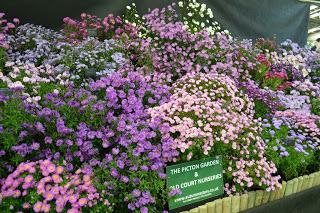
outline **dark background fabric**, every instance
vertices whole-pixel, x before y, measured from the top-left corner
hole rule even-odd
[[[212,9],[217,20],[223,28],[227,29],[234,35],[243,38],[254,38],[262,37],[274,39],[278,42],[283,41],[288,38],[302,45],[306,44],[309,13],[309,4],[300,2],[297,0],[198,0],[205,3]],[[97,15],[102,17],[109,13],[120,14],[124,11],[126,5],[132,2],[135,2],[140,13],[146,13],[150,8],[162,7],[176,1],[172,0],[28,0],[0,0],[0,11],[4,11],[10,18],[17,17],[21,19],[24,23],[28,22],[42,25],[48,27],[57,29],[62,26],[62,19],[67,16],[74,18],[78,18],[81,12],[85,12]]]
[[[117,14],[122,14],[128,4],[135,2],[138,7],[140,13],[143,14],[147,12],[149,8],[163,7],[173,2],[172,0],[0,0],[0,10],[6,13],[9,18],[18,17],[25,23],[33,23],[56,29],[60,28],[63,24],[62,19],[67,16],[79,19],[82,12],[85,12],[102,17],[110,13]]]
[[[261,37],[273,39],[274,38],[278,43],[288,39],[290,39],[302,45],[306,44],[308,27],[310,5],[307,3],[303,3],[296,0],[223,0],[225,1],[217,0],[207,0],[206,2],[210,5],[216,18],[223,27],[230,30],[233,34],[243,38],[257,38]]]

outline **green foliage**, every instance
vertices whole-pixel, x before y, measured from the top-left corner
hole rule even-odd
[[[320,69],[315,69],[317,70],[313,70],[310,74],[310,75],[315,83],[317,83],[319,81],[320,75]]]
[[[6,60],[7,62],[7,57],[6,52],[4,48],[0,47],[0,72],[4,71]]]
[[[30,38],[27,42],[23,43],[21,43],[18,49],[18,51],[22,51],[22,52],[27,50],[31,50],[35,48],[37,44],[36,45],[36,41],[32,38]]]
[[[266,73],[269,71],[269,67],[263,64],[259,65],[257,72],[256,70],[252,70],[250,73],[253,79],[259,84],[262,82],[265,77]]]
[[[311,109],[312,113],[316,115],[320,115],[320,99],[318,98],[313,98],[311,101],[311,107],[312,107]]]
[[[0,135],[0,146],[2,151],[3,149],[6,153],[4,156],[0,157],[0,162],[3,166],[7,162],[9,165],[16,166],[25,159],[11,150],[12,146],[17,144],[19,134],[22,128],[21,125],[26,122],[34,119],[32,115],[26,113],[22,107],[22,104],[20,100],[16,98],[11,98],[4,103],[0,103],[0,122],[4,130]],[[0,167],[0,177],[3,177],[7,172],[6,167]]]
[[[265,79],[262,85],[262,87],[267,87],[273,90],[277,90],[277,87],[281,85],[284,81],[283,79],[279,78],[278,78],[274,77],[276,78],[271,78]]]
[[[262,101],[258,100],[254,100],[255,106],[255,115],[254,113],[255,118],[261,118],[265,117],[266,114],[270,114],[271,112],[271,111],[266,104]]]

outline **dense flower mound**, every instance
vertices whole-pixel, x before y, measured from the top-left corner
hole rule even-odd
[[[169,102],[158,107],[149,110],[153,119],[160,118],[170,126],[170,135],[173,139],[171,149],[178,150],[183,153],[180,157],[186,156],[187,160],[205,155],[215,155],[218,153],[224,153],[227,181],[232,182],[226,184],[226,193],[239,192],[254,186],[255,184],[266,187],[270,190],[277,186],[279,177],[272,177],[276,170],[274,163],[266,161],[264,154],[265,145],[263,141],[259,136],[259,128],[253,119],[253,104],[249,98],[237,89],[235,82],[228,77],[220,74],[213,73],[209,74],[189,74],[182,78],[173,86],[174,90]]]
[[[0,195],[2,202],[8,200],[11,205],[7,206],[1,206],[2,211],[10,210],[11,211],[30,211],[31,209],[35,212],[52,212],[50,211],[62,212],[66,210],[69,212],[79,212],[83,208],[90,207],[97,204],[99,200],[99,194],[93,184],[93,174],[90,168],[79,169],[74,173],[67,172],[65,167],[57,165],[48,160],[41,160],[41,161],[21,163],[14,172],[9,175],[2,183]]]
[[[121,52],[123,48],[118,41],[112,40],[105,40],[104,42],[100,42],[93,38],[88,38],[77,45],[65,49],[65,54],[61,57],[61,61],[64,66],[59,66],[62,70],[63,67],[67,68],[71,74],[71,79],[75,81],[80,81],[80,83],[86,79],[96,79],[100,76],[105,76],[114,72],[118,68],[125,64],[126,59],[123,53]]]
[[[13,61],[18,65],[22,65],[26,62],[33,63],[37,65],[46,64],[58,57],[59,51],[60,42],[62,42],[63,38],[61,34],[55,31],[48,29],[44,27],[31,24],[26,24],[20,26],[16,28],[14,35],[8,36],[8,40],[10,47],[8,51],[9,58]]]
[[[242,130],[242,127],[246,127],[250,125],[250,121],[252,117],[253,107],[252,102],[237,89],[233,80],[226,76],[214,74],[189,74],[184,77],[173,86],[174,90],[169,102],[158,107],[151,109],[151,113],[152,117],[161,117],[172,126],[169,131],[174,134],[179,131],[179,135],[175,140],[176,145],[172,148],[177,148],[183,152],[193,145],[195,139],[199,140],[198,144],[200,145],[206,155],[213,145],[214,141],[220,141],[224,143],[228,143],[234,140]]]

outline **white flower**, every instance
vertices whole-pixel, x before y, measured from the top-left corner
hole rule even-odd
[[[15,78],[18,76],[12,72],[11,72],[9,73],[10,77]]]
[[[24,88],[24,85],[19,81],[15,81],[17,82],[9,83],[8,86],[10,89],[17,88]]]
[[[33,98],[36,102],[40,101],[41,99],[41,97],[39,96],[37,96]]]
[[[30,103],[32,102],[32,99],[29,97],[25,100]]]
[[[210,7],[209,9],[208,7],[207,11],[207,15],[211,18],[213,18],[213,13]]]
[[[30,78],[28,77],[24,77],[23,80],[23,82],[29,82],[30,80]]]

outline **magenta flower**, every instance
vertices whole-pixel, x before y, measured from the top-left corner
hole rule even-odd
[[[42,209],[42,204],[43,206],[42,202],[39,201],[35,203],[33,207],[33,210],[36,212],[40,212]]]
[[[88,201],[87,198],[80,198],[78,202],[80,206],[82,206],[86,205]]]

